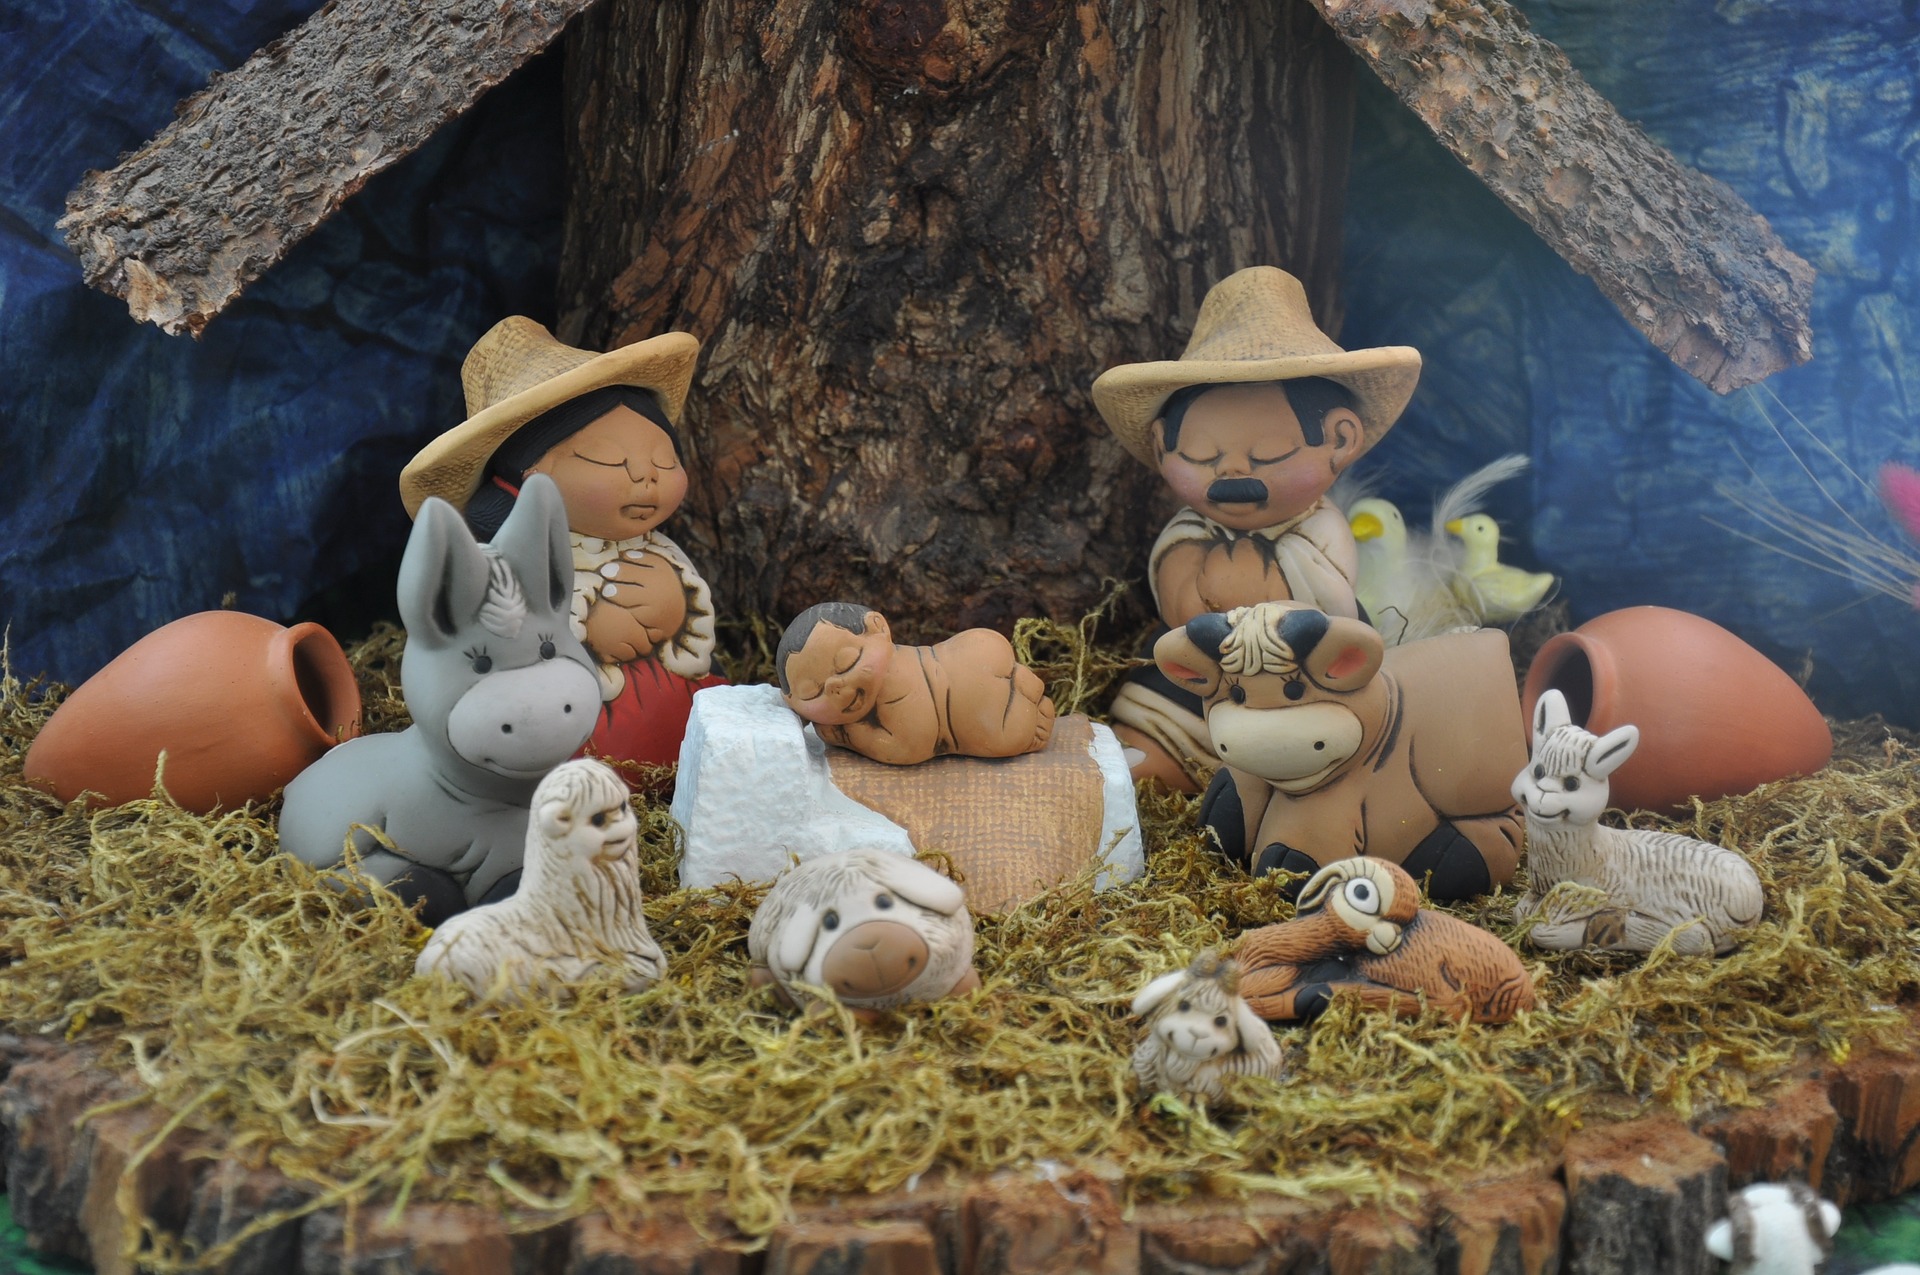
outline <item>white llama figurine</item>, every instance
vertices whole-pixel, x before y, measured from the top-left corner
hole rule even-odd
[[[1533,762],[1516,777],[1511,792],[1526,811],[1529,889],[1516,905],[1516,917],[1525,918],[1540,910],[1545,895],[1561,882],[1572,882],[1604,892],[1605,900],[1570,913],[1558,909],[1528,934],[1533,945],[1562,951],[1586,947],[1647,952],[1672,933],[1677,953],[1724,954],[1735,945],[1739,931],[1758,923],[1764,907],[1762,887],[1751,865],[1734,851],[1670,832],[1614,829],[1597,823],[1609,797],[1608,777],[1633,754],[1639,739],[1638,728],[1628,724],[1598,737],[1572,724],[1565,697],[1551,689],[1540,697],[1533,718]]]

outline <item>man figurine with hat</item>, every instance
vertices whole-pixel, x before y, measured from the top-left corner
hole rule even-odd
[[[604,706],[587,751],[617,762],[664,765],[676,762],[695,690],[724,681],[710,674],[715,621],[709,589],[683,551],[657,528],[682,505],[688,486],[677,428],[701,345],[690,333],[671,332],[600,354],[567,346],[532,319],[515,316],[501,321],[479,339],[461,368],[469,418],[429,443],[404,467],[399,486],[410,517],[429,496],[439,496],[461,509],[478,540],[489,540],[510,511],[527,474],[545,473],[558,485],[567,511],[575,569],[571,627],[596,661]]]
[[[1354,590],[1358,554],[1346,518],[1324,498],[1340,474],[1387,433],[1410,399],[1420,371],[1420,354],[1407,346],[1344,351],[1314,325],[1301,283],[1276,267],[1254,267],[1237,272],[1208,290],[1187,348],[1177,360],[1114,366],[1092,384],[1093,401],[1115,436],[1141,461],[1157,469],[1185,507],[1167,524],[1149,554],[1149,580],[1159,617],[1171,629],[1200,615],[1268,601],[1297,600],[1336,616],[1359,616]],[[1132,773],[1183,791],[1197,791],[1217,764],[1198,699],[1151,668],[1130,675],[1111,707],[1116,735],[1141,756]]]

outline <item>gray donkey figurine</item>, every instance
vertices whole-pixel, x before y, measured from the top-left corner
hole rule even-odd
[[[282,848],[313,867],[341,864],[350,835],[364,873],[410,903],[425,899],[421,918],[431,926],[469,906],[510,897],[518,884],[532,796],[543,775],[580,749],[594,729],[601,700],[593,663],[568,624],[574,570],[562,497],[549,477],[529,475],[517,503],[490,545],[478,545],[452,505],[430,498],[419,511],[400,569],[397,601],[408,636],[402,663],[402,690],[414,723],[406,731],[361,737],[331,750],[287,785],[279,828]],[[386,849],[367,830],[380,829],[394,848]]]

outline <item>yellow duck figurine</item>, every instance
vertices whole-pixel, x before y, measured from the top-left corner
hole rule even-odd
[[[1384,499],[1369,497],[1351,502],[1348,521],[1359,552],[1354,593],[1372,623],[1390,646],[1472,625],[1477,620],[1457,598],[1453,582],[1458,570],[1446,545],[1437,545],[1427,536],[1409,532],[1399,508]]]
[[[1516,620],[1541,605],[1556,582],[1553,574],[1530,572],[1498,562],[1499,526],[1491,516],[1478,513],[1446,521],[1444,530],[1463,541],[1466,551],[1461,566],[1461,601],[1491,623]]]

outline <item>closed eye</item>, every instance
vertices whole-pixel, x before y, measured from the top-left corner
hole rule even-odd
[[[613,460],[602,460],[576,451],[572,454],[577,458],[591,464],[604,467],[625,468],[627,463],[624,458]]]
[[[1294,448],[1276,457],[1270,458],[1263,458],[1255,456],[1250,457],[1250,463],[1255,466],[1266,466],[1280,463],[1299,453],[1303,448]]]
[[[1210,457],[1202,458],[1191,456],[1183,452],[1174,453],[1182,460],[1192,465],[1205,467],[1214,465],[1224,457],[1224,452],[1217,453]]]

